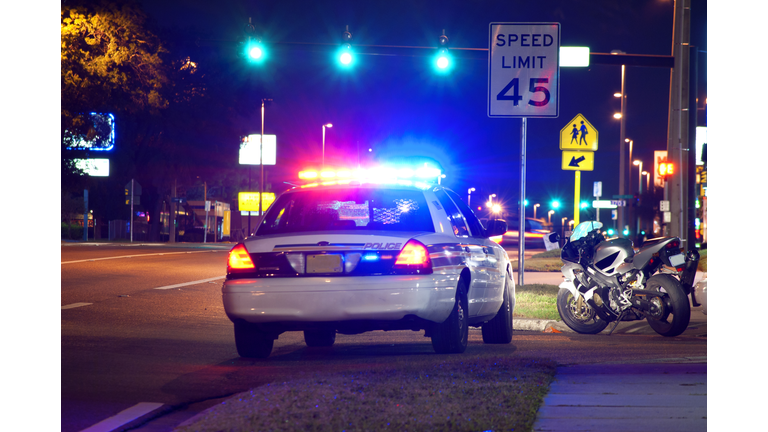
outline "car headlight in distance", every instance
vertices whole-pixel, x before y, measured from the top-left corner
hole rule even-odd
[[[228,273],[232,270],[251,270],[256,268],[244,244],[239,243],[230,251],[228,259],[227,269]]]

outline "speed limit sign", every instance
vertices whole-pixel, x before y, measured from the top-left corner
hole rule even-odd
[[[489,55],[488,117],[537,117],[556,118],[559,114],[559,65],[560,23],[490,23]]]

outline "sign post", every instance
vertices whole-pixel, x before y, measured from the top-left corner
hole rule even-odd
[[[560,23],[490,23],[489,27],[488,118],[521,118],[520,184],[518,280],[519,286],[524,284],[525,206],[527,117],[549,118],[556,118],[559,114],[559,67]]]
[[[125,185],[126,204],[130,206],[130,242],[133,242],[133,228],[134,204],[140,204],[140,196],[142,193],[142,189],[139,183],[133,179]]]
[[[580,191],[581,171],[594,171],[594,153],[598,147],[598,132],[583,115],[577,114],[560,132],[560,139],[559,146],[562,151],[562,162],[561,166],[563,170],[571,170],[575,171],[574,201],[574,225],[578,225],[580,218]]]
[[[596,201],[599,201],[601,196],[602,196],[602,182],[600,181],[595,181],[593,184],[593,195]],[[596,221],[598,222],[600,221],[599,216],[599,207],[595,207],[594,202],[593,203],[593,208],[595,208],[596,212]]]
[[[205,202],[205,211],[206,213],[204,227],[204,243],[207,243],[208,220],[208,214],[210,209],[211,201],[207,200]]]

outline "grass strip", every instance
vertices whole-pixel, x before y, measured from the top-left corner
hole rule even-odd
[[[531,430],[539,407],[548,391],[556,369],[556,363],[550,360],[488,356],[456,356],[437,362],[435,358],[399,363],[395,366],[374,367],[366,371],[324,374],[315,374],[313,378],[265,385],[237,395],[210,410],[198,422],[175,429],[179,432],[262,431],[438,431]]]
[[[523,318],[531,318],[553,320],[559,321],[561,319],[557,311],[556,300],[559,287],[555,285],[541,284],[529,284],[527,285],[517,286],[515,290],[516,301],[513,316]]]
[[[553,250],[544,252],[533,255],[525,260],[525,272],[559,272],[561,269],[563,264],[560,257],[561,249],[555,249]],[[513,268],[517,268],[517,255],[513,254],[510,257]]]

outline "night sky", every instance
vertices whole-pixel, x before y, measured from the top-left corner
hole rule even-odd
[[[326,165],[370,165],[415,156],[431,157],[441,165],[447,177],[442,182],[464,196],[470,186],[485,194],[496,193],[508,208],[518,206],[520,172],[520,119],[488,118],[488,69],[487,54],[475,59],[459,59],[450,76],[435,75],[430,64],[431,51],[422,50],[424,56],[362,55],[353,70],[341,71],[327,53],[285,49],[273,51],[267,63],[259,67],[235,62],[235,84],[253,92],[256,105],[262,96],[275,99],[266,109],[265,133],[278,135],[278,167],[271,168],[273,179],[288,180],[301,168],[320,165],[323,123],[332,123],[334,127],[326,130]],[[443,28],[453,47],[488,48],[490,22],[560,22],[562,46],[589,46],[592,52],[607,53],[615,49],[631,54],[672,55],[673,2],[664,0],[624,1],[607,0],[479,1],[311,1],[213,2],[198,0],[145,1],[145,11],[163,27],[191,28],[203,40],[236,41],[249,17],[265,42],[280,42],[337,44],[347,24],[353,35],[352,44],[435,47]],[[582,171],[581,196],[590,199],[593,181],[603,181],[603,197],[618,194],[619,122],[611,116],[620,110],[620,100],[612,95],[621,89],[620,66],[592,65],[587,68],[561,68],[558,118],[528,120],[527,197],[531,202],[544,204],[557,197],[569,204],[573,201],[574,173],[560,168],[559,132],[576,114],[583,114],[600,133],[594,172]],[[666,150],[670,71],[664,68],[628,67],[626,73],[626,136],[634,140],[634,157],[643,160],[646,171],[652,162],[653,150]],[[706,1],[692,0],[691,40],[700,50],[699,94],[706,95]],[[258,110],[254,116],[241,118],[239,134],[258,133],[261,126]],[[222,131],[219,145],[234,145],[230,131]],[[213,49],[230,50],[228,43],[218,42]],[[637,167],[632,167],[631,179],[637,182]]]

